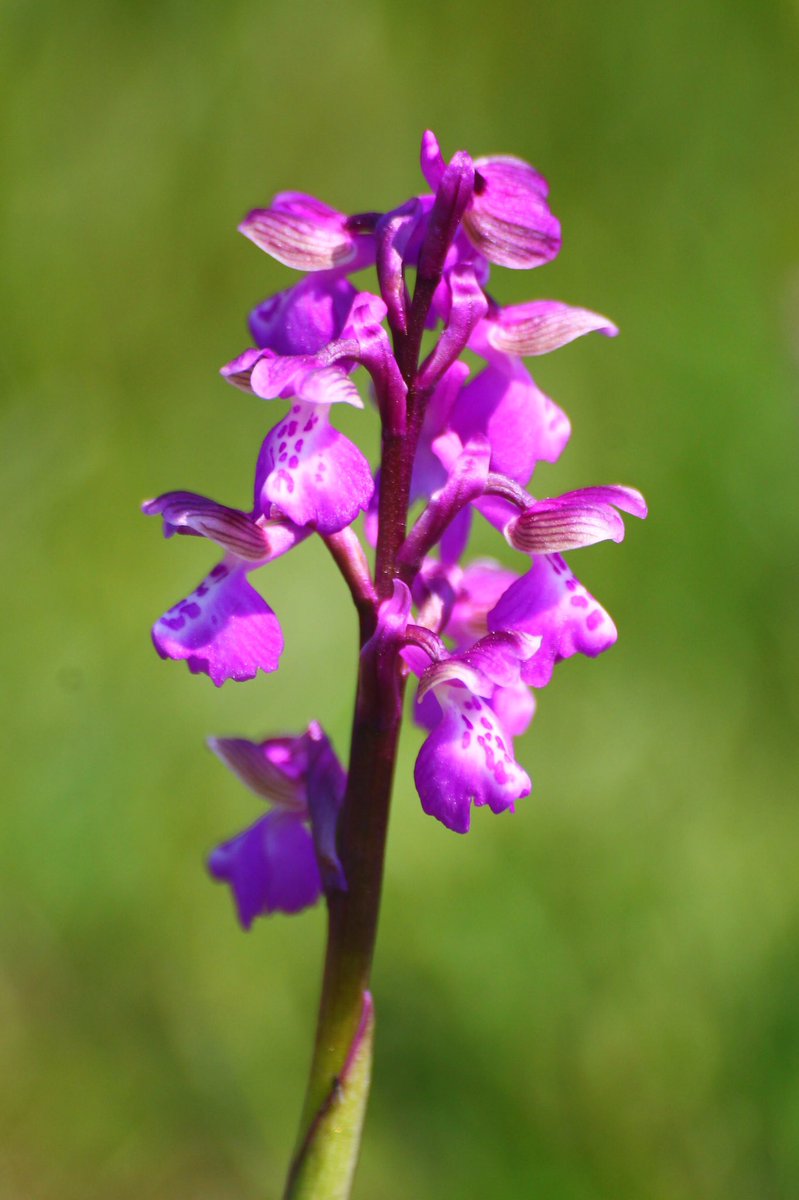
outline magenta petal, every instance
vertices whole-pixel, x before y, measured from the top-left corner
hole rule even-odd
[[[351,308],[356,291],[346,278],[335,272],[311,273],[294,286],[266,299],[250,314],[249,325],[254,340],[259,347],[268,348],[281,355],[313,355],[339,336]]]
[[[556,462],[570,437],[570,425],[567,417],[537,386],[521,360],[505,357],[501,362],[491,361],[461,392],[452,414],[451,425],[464,443],[480,432],[487,437],[492,449],[491,469],[524,485],[528,484],[538,461]]]
[[[569,343],[579,337],[595,331],[612,338],[618,334],[618,328],[605,317],[588,310],[553,301],[535,301],[501,309],[497,319],[488,323],[487,340],[498,351],[519,356],[533,356],[548,353]]]
[[[490,706],[464,688],[453,684],[437,689],[436,696],[443,708],[443,715],[424,743],[417,759],[414,776],[424,811],[456,832],[465,833],[470,828],[470,804],[487,805],[496,813],[514,808],[515,802],[531,790],[531,780],[512,757],[510,740]]]
[[[321,894],[321,881],[311,835],[300,817],[290,813],[272,812],[263,817],[247,830],[221,845],[210,855],[208,865],[210,873],[217,879],[230,884],[242,927],[249,929],[255,917],[279,911],[293,914],[315,903]]]
[[[310,525],[324,535],[337,532],[351,523],[362,509],[367,507],[372,496],[374,483],[369,464],[359,449],[330,424],[327,406],[298,403],[267,436],[263,444],[256,473],[262,481],[260,504],[265,509],[267,504],[273,504],[296,525]]]
[[[229,679],[240,681],[253,678],[260,669],[267,673],[277,670],[283,646],[283,637],[277,617],[265,601],[247,582],[244,566],[234,567],[224,562],[217,565],[193,593],[169,610],[153,627],[152,638],[160,657],[186,661],[192,673],[207,673],[217,687]]]
[[[488,617],[489,628],[523,631],[542,639],[539,650],[524,664],[522,678],[534,687],[543,687],[550,681],[555,663],[579,653],[593,657],[608,649],[617,640],[617,630],[611,618],[573,575],[563,558],[556,554],[534,557],[530,570],[507,590]]]
[[[464,218],[464,228],[475,247],[491,262],[511,268],[531,268],[549,261],[557,255],[561,245],[560,225],[546,203],[548,184],[529,164],[511,156],[497,156],[475,160],[476,173],[474,199]]]

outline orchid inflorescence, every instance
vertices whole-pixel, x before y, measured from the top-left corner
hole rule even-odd
[[[227,382],[262,399],[283,402],[280,417],[263,442],[256,462],[253,507],[245,513],[191,492],[174,491],[144,504],[145,513],[162,517],[164,533],[203,536],[221,547],[223,556],[197,588],[156,622],[152,637],[160,657],[180,660],[218,685],[277,670],[284,642],[278,618],[248,577],[314,535],[324,541],[349,588],[359,620],[360,645],[349,766],[345,772],[319,723],[294,736],[210,739],[211,750],[270,807],[264,816],[210,854],[209,871],[231,887],[242,926],[274,911],[295,912],[327,897],[328,935],[317,1035],[300,1135],[285,1194],[287,1200],[341,1200],[348,1195],[368,1090],[374,1008],[369,991],[390,799],[407,680],[418,676],[413,718],[427,731],[413,773],[423,809],[456,833],[469,831],[472,805],[508,812],[531,790],[530,778],[514,756],[512,740],[526,730],[534,714],[534,691],[549,684],[555,664],[578,653],[594,657],[615,643],[617,630],[608,614],[575,578],[561,553],[625,535],[620,511],[645,517],[644,498],[629,486],[597,486],[537,500],[526,490],[539,462],[555,463],[570,437],[569,419],[535,384],[522,359],[550,352],[591,331],[615,337],[615,325],[589,310],[542,299],[503,308],[487,290],[490,264],[529,269],[553,260],[560,248],[560,226],[548,207],[546,182],[530,165],[509,155],[475,159],[460,151],[446,164],[430,132],[422,139],[421,168],[430,190],[387,212],[340,213],[309,195],[286,191],[246,217],[240,231],[282,264],[304,273],[297,283],[262,302],[249,316],[254,345],[221,369]],[[373,465],[330,419],[335,404],[365,407],[353,374],[363,367],[381,427],[381,462]],[[492,560],[465,559],[475,513],[502,535],[525,564],[517,573]],[[374,266],[378,292],[358,291],[349,276]]]
[[[617,639],[613,620],[576,579],[560,554],[606,539],[624,538],[620,510],[642,518],[647,512],[639,491],[623,486],[590,487],[538,501],[526,491],[538,462],[556,462],[570,435],[569,419],[537,386],[522,359],[550,352],[589,332],[618,333],[607,318],[560,302],[537,300],[502,308],[487,290],[490,264],[529,269],[553,260],[560,248],[560,225],[549,209],[547,183],[530,165],[510,156],[473,159],[460,151],[445,165],[435,136],[428,132],[422,140],[421,167],[430,190],[387,212],[346,216],[309,195],[286,191],[246,217],[240,231],[279,262],[304,273],[298,282],[255,307],[248,322],[255,345],[221,369],[226,381],[264,400],[283,402],[280,418],[263,440],[255,470],[253,509],[245,513],[190,492],[170,492],[144,504],[144,513],[162,516],[165,535],[202,535],[220,546],[225,555],[197,588],[156,622],[152,636],[157,651],[222,684],[277,670],[284,644],[278,618],[248,576],[314,535],[322,537],[345,576],[360,614],[362,675],[355,720],[369,720],[368,706],[400,708],[405,675],[419,676],[414,716],[428,732],[415,766],[415,780],[424,810],[455,831],[469,830],[472,803],[502,813],[531,791],[530,778],[513,756],[513,738],[524,732],[534,715],[533,690],[548,685],[555,664],[577,653],[595,657]],[[213,852],[209,870],[232,887],[242,924],[275,910],[294,912],[349,884],[337,847],[336,824],[348,783],[326,735],[315,721],[300,735],[265,740],[212,739],[211,749],[272,808],[260,821]],[[331,420],[334,405],[365,406],[352,376],[363,367],[381,420],[383,456],[377,470]],[[525,562],[518,574],[491,560],[464,562],[475,512],[498,530]],[[375,266],[379,293],[355,290],[349,275]],[[468,349],[484,363],[475,373],[460,356]],[[424,331],[438,336],[419,363]],[[425,506],[408,531],[409,507]],[[363,541],[377,550],[374,571]],[[362,538],[354,526],[363,513]]]

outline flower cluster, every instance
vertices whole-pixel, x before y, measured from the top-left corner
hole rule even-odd
[[[621,486],[590,487],[538,501],[527,490],[539,462],[555,463],[571,435],[568,418],[537,386],[523,359],[547,353],[593,331],[615,337],[615,325],[594,312],[545,299],[502,308],[487,290],[491,265],[529,269],[553,260],[560,248],[560,225],[548,206],[548,184],[531,166],[509,155],[475,159],[460,151],[446,164],[433,133],[422,140],[421,168],[429,190],[387,212],[346,215],[303,193],[279,193],[267,208],[250,211],[240,228],[258,247],[301,275],[299,282],[260,304],[249,317],[253,345],[221,370],[226,381],[263,400],[280,402],[279,419],[266,435],[257,458],[252,509],[245,513],[190,492],[170,492],[144,504],[144,513],[162,516],[164,533],[203,536],[219,545],[224,556],[194,591],[155,622],[153,640],[158,653],[222,683],[277,670],[283,645],[278,617],[249,581],[249,574],[316,534],[326,541],[367,619],[361,654],[374,668],[375,685],[402,703],[402,680],[410,673],[419,677],[414,713],[428,733],[416,762],[415,780],[424,810],[458,833],[469,830],[472,804],[505,812],[530,791],[530,778],[514,758],[513,738],[525,731],[535,711],[532,690],[548,685],[557,663],[578,653],[596,657],[617,639],[613,620],[572,574],[561,553],[625,535],[620,512],[647,515],[640,492]],[[230,884],[245,927],[257,914],[306,907],[328,889],[347,888],[336,851],[336,818],[346,793],[346,777],[321,729],[313,724],[304,735],[255,743],[237,739],[215,739],[211,747],[272,809],[252,827],[214,851],[209,863],[212,874]],[[381,422],[384,446],[401,447],[392,462],[372,463],[333,423],[335,404],[365,407],[356,380],[363,370]],[[474,516],[490,523],[521,558],[518,573],[491,561],[465,562]],[[377,292],[357,291],[349,277],[367,266],[376,268]],[[377,550],[374,575],[353,524],[361,513],[367,542]],[[419,362],[424,331],[435,334],[431,351]],[[422,502],[421,516],[406,529],[409,507]],[[467,349],[482,362],[475,372],[461,357]]]

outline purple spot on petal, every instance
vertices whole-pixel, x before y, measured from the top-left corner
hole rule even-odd
[[[461,741],[462,748],[465,749],[470,745],[471,735],[468,731],[464,731]]]
[[[295,453],[289,460],[289,468],[293,470],[297,468],[299,464],[299,458]]]
[[[304,442],[304,438],[299,438],[296,442],[295,448],[297,453],[301,452]]]
[[[573,607],[580,608],[584,608],[588,607],[589,602],[586,596],[582,595],[572,595],[570,599],[570,603]]]
[[[585,624],[589,631],[594,631],[602,622],[604,618],[603,613],[596,609],[588,615]]]

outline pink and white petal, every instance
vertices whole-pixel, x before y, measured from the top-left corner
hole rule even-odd
[[[359,449],[330,424],[327,405],[295,404],[287,416],[267,436],[263,445],[257,474],[263,479],[260,500],[262,508],[271,503],[297,525],[310,525],[323,534],[336,533],[351,523],[362,509],[366,509],[373,494],[374,482],[369,464]]]
[[[623,520],[610,504],[589,504],[576,500],[565,500],[561,497],[535,503],[508,523],[504,531],[506,539],[513,548],[529,554],[549,554],[585,547],[607,539],[620,543],[625,533]]]
[[[487,323],[487,338],[492,347],[498,351],[518,356],[534,356],[551,352],[590,332],[599,332],[609,337],[616,337],[619,329],[607,318],[589,310],[554,301],[534,301],[501,309],[498,318]]]
[[[507,590],[487,618],[492,630],[509,629],[526,632],[541,638],[540,649],[525,662],[522,673],[525,682],[535,687],[543,687],[550,681],[555,663],[579,653],[593,658],[608,649],[617,639],[616,627],[608,614],[577,580],[561,556],[556,554],[534,557],[530,570]]]
[[[240,681],[252,678],[261,670],[268,673],[277,669],[283,646],[283,637],[278,620],[271,608],[246,580],[246,567],[228,562],[219,563],[193,593],[169,610],[153,627],[152,638],[160,657],[186,661],[191,673],[206,673],[217,687],[229,679]]]
[[[239,558],[254,562],[264,561],[269,553],[265,530],[249,515],[239,510],[229,508],[205,497],[191,492],[176,491],[167,493],[142,505],[142,511],[147,515],[162,515],[165,535],[184,534],[206,537]]]
[[[240,225],[239,230],[258,246],[284,265],[304,271],[318,271],[342,266],[351,262],[356,256],[355,236],[347,229],[347,217],[313,197],[300,193],[283,192],[275,196],[269,208],[252,210]]]
[[[443,709],[443,716],[423,744],[415,765],[414,777],[424,811],[455,832],[464,833],[469,830],[472,804],[487,805],[496,813],[514,809],[516,801],[531,791],[531,780],[512,757],[509,737],[489,705],[463,687],[452,685],[439,689],[437,695]]]
[[[219,372],[226,381],[246,392],[252,392],[251,379],[253,368],[261,359],[263,351],[257,348],[248,348],[239,356],[222,367]]]

